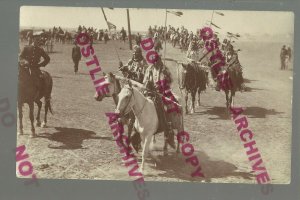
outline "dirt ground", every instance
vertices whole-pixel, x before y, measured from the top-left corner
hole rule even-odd
[[[52,96],[52,104],[54,111],[54,115],[49,114],[47,128],[36,128],[37,138],[29,139],[30,127],[28,112],[28,106],[24,105],[24,127],[25,135],[18,136],[17,145],[25,144],[37,177],[41,179],[91,179],[114,180],[133,180],[128,174],[128,169],[122,163],[117,144],[112,139],[112,135],[105,113],[114,111],[114,104],[112,98],[107,98],[100,102],[96,102],[93,98],[95,91],[84,61],[80,61],[79,74],[74,76],[71,56],[72,44],[55,44],[55,52],[50,54],[51,62],[45,69],[53,76],[54,86]],[[252,131],[259,150],[272,182],[285,184],[290,182],[291,156],[291,139],[292,107],[291,103],[293,70],[281,71],[279,56],[282,43],[250,42],[241,42],[236,45],[243,50],[239,53],[240,61],[244,69],[244,77],[249,90],[243,93],[237,92],[234,104],[245,108],[244,114],[248,117],[249,126]],[[194,147],[206,177],[204,182],[225,183],[256,183],[255,177],[253,173],[244,148],[237,133],[235,123],[226,117],[225,106],[225,94],[209,87],[201,96],[201,106],[196,108],[196,113],[183,116],[185,129],[191,135],[190,142]],[[182,155],[177,155],[173,149],[169,148],[169,156],[163,156],[163,138],[160,134],[152,148],[151,155],[147,160],[144,175],[146,181],[170,181],[174,182],[195,181],[202,181],[198,178],[190,178],[191,168],[186,164]],[[125,64],[132,55],[127,44],[116,41],[110,41],[106,44],[99,42],[94,45],[95,53],[99,59],[104,72],[116,72],[118,65],[116,50]],[[184,59],[184,52],[167,44],[167,58]],[[166,64],[170,69],[175,80],[172,87],[179,96],[176,73],[176,65],[172,62],[167,61]],[[141,158],[141,152],[138,156],[140,164]],[[21,47],[25,46],[22,42]]]

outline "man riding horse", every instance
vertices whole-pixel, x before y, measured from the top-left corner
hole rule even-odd
[[[158,85],[159,81],[165,81],[170,84],[171,84],[172,80],[171,78],[171,74],[167,68],[163,63],[160,57],[161,56],[158,56],[156,62],[148,67],[146,71],[143,83],[146,89],[147,89],[146,94],[147,95],[151,97],[155,105],[159,121],[160,123],[161,121],[160,127],[157,129],[164,131],[165,135],[165,138],[170,145],[175,149],[174,134],[172,127],[171,121],[167,116],[162,99],[161,92],[161,88],[159,84]],[[156,131],[159,132],[161,131]]]
[[[120,70],[123,73],[124,77],[128,78],[141,83],[143,82],[145,72],[148,66],[147,62],[144,57],[143,57],[141,48],[139,46],[135,45],[133,48],[133,54],[132,58],[128,61],[128,64],[123,66],[122,62],[121,64],[120,62]]]
[[[23,50],[20,55],[20,64],[24,66],[28,66],[31,72],[31,79],[35,86],[37,90],[36,97],[36,99],[39,95],[41,88],[42,80],[41,82],[42,74],[40,68],[40,67],[44,67],[50,62],[50,58],[44,50],[44,49],[40,47],[41,43],[41,33],[39,32],[33,34],[33,45],[31,45],[25,46]],[[43,62],[40,62],[41,58],[43,58]]]
[[[245,87],[244,83],[242,67],[239,61],[237,51],[235,51],[232,45],[230,47],[229,45],[228,51],[226,55],[226,64],[228,68],[228,70],[234,70],[235,67],[236,77],[236,83],[237,90],[242,91],[246,88]]]

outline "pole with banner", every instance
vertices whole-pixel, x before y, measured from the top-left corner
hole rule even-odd
[[[129,47],[131,51],[132,49],[132,40],[131,33],[130,22],[129,9],[127,9],[127,14],[128,28],[128,33]]]
[[[175,15],[179,17],[182,17],[180,16],[184,14],[180,11],[175,11],[177,12],[173,11],[168,11],[166,8],[165,21],[165,31],[166,29],[165,37],[165,42],[164,40],[165,44],[164,47],[165,45],[164,54],[164,65],[165,63],[166,58],[165,60],[166,55],[166,41],[167,37],[166,39],[167,31],[167,14],[170,13]]]
[[[108,29],[111,35],[111,29],[116,29],[116,26],[107,20],[107,18],[104,11],[103,7],[101,7],[101,8],[103,15],[108,27]],[[114,44],[113,45],[113,46],[117,55],[119,62],[121,62],[118,52]]]

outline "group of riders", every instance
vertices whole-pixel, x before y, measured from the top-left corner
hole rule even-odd
[[[174,135],[170,127],[170,122],[165,111],[158,86],[156,83],[162,80],[167,80],[171,85],[172,79],[171,74],[169,70],[162,61],[161,54],[156,62],[149,65],[142,53],[142,49],[139,45],[135,45],[133,48],[132,56],[124,66],[121,61],[119,68],[123,75],[125,77],[143,84],[146,89],[145,95],[150,96],[156,106],[156,110],[158,114],[159,120],[162,124],[162,126],[165,130],[166,135],[168,142],[172,147],[174,145],[173,140]],[[241,91],[244,90],[244,83],[242,72],[242,67],[238,58],[238,51],[235,50],[230,40],[225,39],[221,45],[218,38],[215,34],[214,36],[226,58],[226,65],[222,68],[227,68],[234,67],[239,69],[236,70],[238,82],[240,83],[237,89]],[[199,53],[204,47],[204,42],[195,34],[191,33],[187,50],[187,64],[197,67],[203,64],[207,66],[213,63],[199,62]],[[161,42],[166,38],[163,35],[164,31],[163,27],[158,27],[151,28],[151,25],[148,30],[148,37],[153,37],[154,44],[154,48],[158,53],[162,48]],[[215,77],[213,77],[216,82],[216,90],[220,92],[220,87]],[[170,26],[170,36],[172,36],[174,28]],[[186,83],[184,82],[182,86],[184,88]],[[208,79],[204,82],[208,83]],[[188,81],[188,77],[185,81]],[[178,103],[176,99],[176,103]]]
[[[174,135],[170,129],[170,122],[164,111],[164,107],[158,86],[156,83],[161,80],[167,80],[170,85],[172,82],[172,78],[170,72],[163,62],[160,54],[155,63],[149,65],[143,55],[141,47],[136,44],[133,48],[132,56],[124,66],[121,61],[120,64],[119,69],[125,77],[143,84],[146,89],[144,93],[152,98],[156,106],[159,119],[161,123],[161,128],[164,129],[168,142],[171,146],[175,147],[174,140]],[[19,59],[20,67],[27,67],[31,72],[32,81],[37,89],[37,91],[41,91],[42,79],[42,75],[40,67],[45,67],[50,61],[49,57],[42,47],[43,43],[43,34],[39,33],[32,33],[32,44],[24,47],[20,54]],[[241,82],[243,82],[242,73],[242,68],[238,58],[238,53],[234,50],[233,46],[229,40],[225,39],[222,44],[220,43],[217,35],[213,35],[221,48],[221,50],[226,56],[226,63],[225,68],[228,68],[233,65],[239,68]],[[199,62],[199,57],[195,57],[204,47],[204,43],[197,34],[191,33],[187,35],[189,43],[187,51],[188,64],[197,65]],[[155,50],[158,52],[162,49],[161,40],[172,40],[171,36],[177,34],[178,30],[170,26],[168,32],[168,37],[164,36],[164,27],[154,28],[149,27],[148,36],[154,38]],[[217,83],[216,90],[220,90],[220,89]],[[84,31],[82,26],[80,32]],[[186,29],[182,29],[184,34]],[[44,61],[40,62],[42,57]],[[210,65],[209,63],[205,63],[205,65]],[[93,30],[85,30],[90,32]],[[243,90],[242,86],[239,90]]]

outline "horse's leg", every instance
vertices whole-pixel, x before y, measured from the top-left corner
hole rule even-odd
[[[229,91],[227,90],[223,91],[225,92],[226,98],[226,106],[227,110],[229,107],[229,98],[228,94],[229,96]]]
[[[201,104],[200,103],[200,96],[201,92],[199,87],[198,90],[198,98],[197,105],[199,108]]]
[[[153,139],[153,143],[156,143],[156,139],[154,134]]]
[[[230,107],[234,107],[234,101],[235,91],[233,90],[231,90],[230,103]]]
[[[185,94],[185,106],[186,114],[188,114],[188,92],[186,89]]]
[[[195,106],[196,92],[198,91],[194,90],[191,92],[192,100],[191,111],[192,115],[195,111]]]
[[[45,128],[47,127],[47,115],[50,105],[50,99],[46,99],[45,97],[45,109],[44,120],[42,124],[42,127]]]
[[[226,97],[226,114],[229,118],[230,117],[230,113],[229,106],[230,108],[229,95],[229,91],[228,90],[224,90]]]
[[[34,102],[30,102],[32,103],[29,103],[29,110],[30,108],[29,116],[31,123],[31,130],[32,134],[31,137],[35,137],[36,136],[35,132],[34,121]]]
[[[38,111],[36,119],[37,123],[36,121],[36,126],[39,127],[41,126],[40,115],[42,104],[43,103],[39,100],[37,100],[36,103],[38,106]]]
[[[164,144],[163,151],[163,155],[166,156],[168,155],[168,147],[167,140],[168,140],[166,131],[164,131]]]
[[[22,106],[23,104],[19,102],[18,101],[18,105],[19,117],[19,131],[18,135],[23,135],[23,125],[22,121],[23,115]]]
[[[134,115],[130,115],[129,119],[128,128],[128,145],[130,145],[131,141],[131,136],[135,120],[135,116]]]
[[[178,129],[177,129],[177,137],[176,135],[177,143],[176,152],[177,154],[180,153],[179,144],[178,136],[177,138],[178,134],[182,131]]]
[[[152,134],[147,136],[146,135],[143,148],[142,157],[142,161],[141,168],[142,172],[144,170],[145,160],[146,157],[148,153],[149,149],[150,141],[151,143],[151,138]]]

